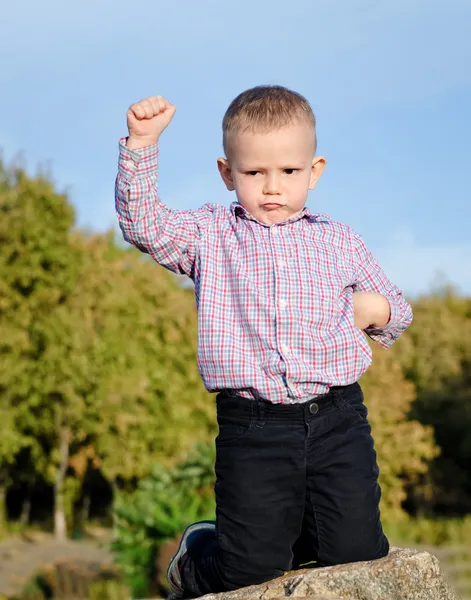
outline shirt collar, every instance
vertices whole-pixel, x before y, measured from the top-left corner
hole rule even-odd
[[[290,223],[295,222],[303,218],[307,218],[311,222],[324,222],[331,221],[331,219],[328,215],[320,213],[312,213],[308,207],[304,207],[303,211],[296,217],[282,223]],[[239,216],[239,217],[251,220],[258,222],[239,202],[235,201],[230,204],[230,209],[232,213],[235,217]]]

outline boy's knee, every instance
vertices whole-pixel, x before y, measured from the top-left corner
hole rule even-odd
[[[354,562],[368,561],[375,560],[385,557],[389,552],[389,541],[383,533],[379,539],[371,540],[362,540],[361,537],[356,538],[351,538],[348,540],[338,540],[338,543],[332,545],[327,552],[322,552],[323,556],[319,557],[321,566],[329,566]]]
[[[256,565],[251,562],[239,563],[235,562],[229,566],[224,565],[224,578],[227,590],[234,590],[252,585],[261,584],[281,576],[285,573],[285,571],[265,565]]]

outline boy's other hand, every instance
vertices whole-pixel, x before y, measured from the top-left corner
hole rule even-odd
[[[127,112],[127,124],[129,135],[126,144],[127,148],[134,149],[156,144],[161,134],[171,121],[175,113],[176,108],[161,96],[151,96],[130,106]]]
[[[379,328],[383,327],[389,322],[390,316],[390,306],[388,301],[381,293],[367,292],[354,292],[353,297],[354,315],[355,325],[362,330],[366,329],[371,326]]]

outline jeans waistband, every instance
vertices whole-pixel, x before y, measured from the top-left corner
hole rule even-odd
[[[306,414],[320,414],[331,409],[332,405],[338,400],[361,389],[359,384],[357,382],[344,386],[332,386],[327,394],[321,396],[317,396],[307,401],[301,403],[279,404],[275,404],[263,399],[252,400],[239,395],[231,390],[226,390],[219,393],[216,399],[219,412],[221,409],[226,414],[232,414],[239,417],[250,416],[257,416],[262,418],[283,419],[304,419]],[[314,413],[310,409],[312,404],[318,404],[318,410]]]

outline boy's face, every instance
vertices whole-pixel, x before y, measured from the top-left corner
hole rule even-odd
[[[227,159],[222,158],[218,159],[218,167],[227,188],[235,191],[239,202],[249,213],[259,221],[269,225],[287,220],[300,214],[306,202],[309,189],[313,189],[325,166],[325,158],[314,156],[314,131],[308,123],[301,121],[264,133],[253,133],[247,132],[230,134],[227,139]]]

